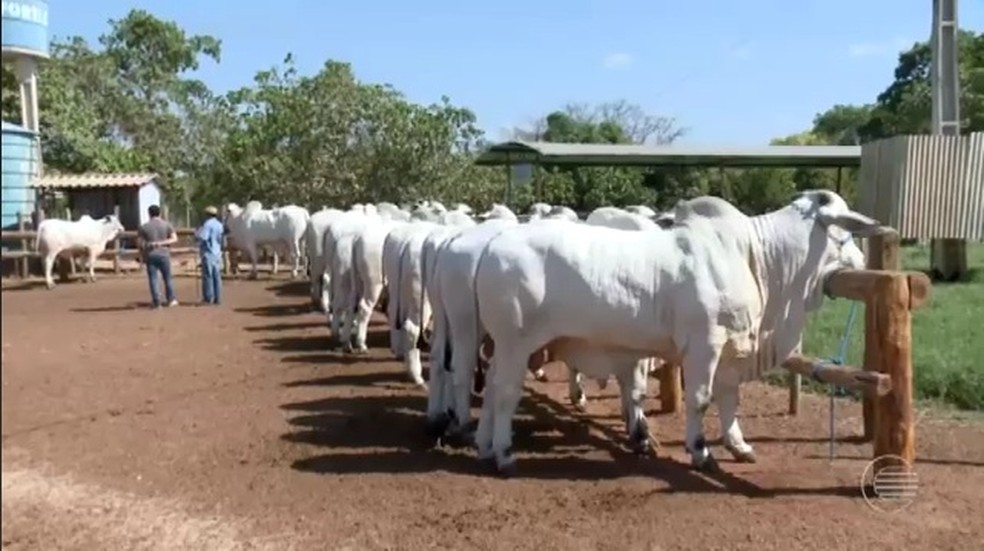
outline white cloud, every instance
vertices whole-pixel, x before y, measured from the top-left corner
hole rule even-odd
[[[863,42],[850,45],[847,52],[850,57],[860,58],[863,57],[872,57],[893,56],[912,45],[912,41],[901,38],[894,38],[894,39],[877,42]]]
[[[627,53],[617,52],[607,55],[603,60],[603,65],[606,69],[617,70],[625,69],[632,65],[634,61],[633,55]]]

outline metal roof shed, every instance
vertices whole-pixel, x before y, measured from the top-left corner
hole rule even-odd
[[[862,146],[802,146],[780,145],[753,147],[657,146],[627,144],[591,144],[511,141],[493,145],[480,154],[475,163],[482,166],[511,165],[528,163],[579,166],[667,166],[720,167],[801,167],[824,168],[860,167]]]
[[[85,174],[50,174],[34,181],[32,185],[47,194],[52,193],[65,196],[68,200],[71,213],[73,219],[85,214],[95,217],[100,217],[111,214],[119,207],[120,222],[128,230],[134,230],[148,220],[147,208],[151,205],[161,205],[162,194],[158,175],[153,173],[139,173],[117,174],[87,173]],[[50,213],[57,217],[61,213]]]

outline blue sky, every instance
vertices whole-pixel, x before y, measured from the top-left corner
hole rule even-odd
[[[364,0],[195,1],[49,0],[51,33],[56,36],[79,35],[93,40],[108,28],[107,19],[120,17],[136,6],[177,22],[189,32],[214,35],[223,41],[222,63],[204,65],[198,76],[220,92],[250,83],[256,71],[279,63],[291,51],[303,73],[313,73],[329,58],[351,62],[360,80],[391,83],[413,100],[430,104],[446,93],[454,103],[472,108],[491,139],[504,139],[507,128],[523,124],[568,102],[596,102],[624,98],[652,112],[673,117],[689,131],[682,143],[713,145],[754,145],[808,128],[815,114],[837,103],[870,102],[891,80],[898,51],[929,36],[931,22],[931,0],[565,0],[497,0],[490,2]],[[984,1],[963,0],[959,15],[961,27],[984,30]]]

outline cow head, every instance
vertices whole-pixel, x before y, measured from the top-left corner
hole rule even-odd
[[[107,241],[114,239],[121,233],[125,231],[125,229],[116,215],[108,215],[102,218],[101,222],[104,228],[103,233]]]
[[[224,210],[226,217],[237,217],[241,214],[243,209],[237,204],[233,202],[229,202],[226,206]]]
[[[551,205],[541,202],[537,202],[530,206],[527,212],[531,219],[538,219],[547,216],[551,211]]]
[[[485,220],[488,219],[501,219],[518,221],[518,219],[514,213],[507,206],[503,204],[494,203],[489,211],[477,215],[477,218]]]
[[[660,227],[664,229],[667,229],[673,226],[675,222],[675,213],[671,211],[660,213],[653,217],[653,221]]]
[[[868,237],[884,231],[881,224],[874,219],[852,210],[841,196],[830,190],[809,190],[798,193],[793,199],[792,205],[805,220],[814,221],[809,239],[811,251],[820,251],[820,279],[821,283],[834,272],[841,269],[863,269],[865,265],[865,256],[854,240],[855,237]],[[819,307],[822,297],[822,284],[810,296],[807,309],[812,310]]]
[[[464,214],[469,215],[473,213],[473,209],[466,204],[462,203],[458,203],[453,206],[453,211],[460,212]]]

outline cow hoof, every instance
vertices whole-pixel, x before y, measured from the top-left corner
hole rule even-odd
[[[446,414],[441,414],[435,418],[427,420],[425,430],[428,438],[434,447],[441,447],[446,432],[451,423],[451,418]]]
[[[629,445],[633,454],[641,456],[648,456],[653,454],[653,449],[650,441],[648,437],[641,439],[636,439]]]
[[[453,430],[446,435],[444,439],[445,444],[452,448],[460,449],[474,446],[475,442],[475,435],[474,430],[468,430],[467,428],[462,430]]]
[[[583,398],[579,400],[572,399],[572,407],[576,410],[583,413],[587,412],[586,401],[587,400]]]
[[[721,472],[721,468],[714,457],[709,454],[703,462],[693,465],[696,471],[707,474],[717,474]]]
[[[743,451],[731,446],[726,446],[726,448],[732,455],[736,462],[741,463],[757,463],[757,457],[752,449],[745,451]]]
[[[515,460],[512,457],[496,462],[496,470],[499,476],[506,479],[515,477],[518,472]]]
[[[46,284],[46,288],[49,290],[53,290],[55,287],[56,286],[52,283],[50,284]]]

